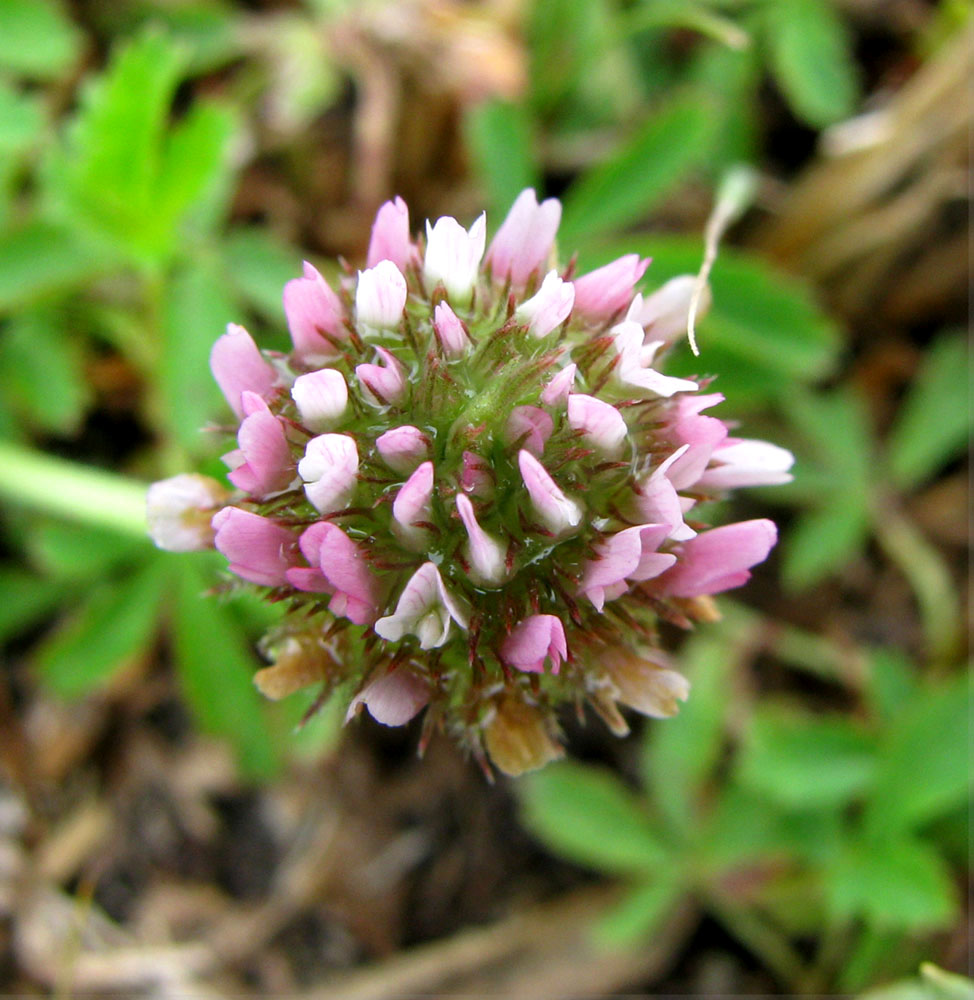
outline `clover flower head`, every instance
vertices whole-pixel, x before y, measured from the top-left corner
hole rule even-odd
[[[159,546],[182,551],[213,546],[227,558],[230,572],[287,607],[282,623],[264,643],[276,661],[257,675],[261,691],[276,698],[312,682],[346,694],[349,719],[365,710],[384,725],[401,725],[424,712],[422,746],[436,730],[452,735],[484,765],[517,774],[561,756],[557,711],[587,701],[616,733],[627,729],[618,705],[655,717],[671,716],[689,693],[687,683],[658,646],[661,619],[686,627],[713,616],[708,596],[743,584],[776,542],[774,523],[761,519],[711,528],[695,519],[695,505],[739,487],[788,481],[791,453],[765,442],[729,436],[727,423],[708,412],[723,400],[697,380],[660,372],[660,357],[685,323],[695,280],[685,275],[645,298],[636,290],[650,262],[630,254],[578,278],[558,268],[555,244],[561,204],[524,191],[487,246],[485,215],[467,229],[450,216],[426,224],[425,237],[412,238],[407,207],[399,197],[379,208],[363,269],[330,281],[310,265],[284,287],[283,306],[294,349],[284,357],[264,355],[248,332],[232,324],[211,350],[211,370],[237,420],[236,447],[224,456],[235,493],[204,477],[179,476],[153,486],[149,495],[150,532]]]

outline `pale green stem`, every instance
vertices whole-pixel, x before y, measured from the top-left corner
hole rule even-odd
[[[0,499],[43,513],[96,527],[105,528],[127,535],[147,539],[145,514],[146,486],[136,481],[37,452],[9,442],[0,442]]]

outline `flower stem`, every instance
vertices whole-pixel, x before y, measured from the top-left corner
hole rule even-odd
[[[146,488],[144,484],[100,470],[83,466],[8,442],[0,442],[0,498],[44,513],[94,526],[110,529],[129,536],[146,538],[145,506]]]

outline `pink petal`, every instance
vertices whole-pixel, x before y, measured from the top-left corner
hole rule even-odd
[[[360,324],[373,329],[396,329],[401,321],[407,297],[406,281],[396,264],[389,260],[382,260],[372,268],[358,272],[356,291],[356,318]]]
[[[226,333],[215,342],[210,355],[210,365],[212,373],[224,396],[238,418],[245,416],[241,400],[242,391],[251,391],[266,399],[272,395],[277,381],[276,372],[263,358],[249,333],[242,327],[236,324],[229,324]]]
[[[669,470],[689,449],[689,445],[683,445],[656,468],[646,480],[637,484],[635,489],[634,506],[642,521],[646,523],[656,523],[667,524],[671,527],[669,537],[677,540],[685,540],[694,536],[695,532],[684,523],[681,499],[668,477]]]
[[[402,527],[408,530],[412,529],[415,521],[428,521],[432,517],[430,504],[432,495],[434,478],[434,467],[432,461],[426,461],[418,467],[400,489],[393,503],[393,516]]]
[[[451,360],[462,356],[469,345],[469,340],[461,322],[449,305],[445,301],[440,303],[435,307],[433,324],[434,330],[444,355]]]
[[[541,394],[541,402],[549,407],[559,405],[567,401],[569,394],[573,387],[577,368],[575,364],[569,364],[556,375],[551,380]]]
[[[432,226],[427,221],[427,244],[424,262],[424,277],[430,293],[441,283],[452,302],[463,304],[469,302],[484,249],[486,233],[486,216],[482,213],[467,232],[453,217],[442,217]]]
[[[490,467],[485,459],[471,451],[464,451],[462,455],[461,489],[465,492],[482,499],[488,499],[493,496],[495,484],[494,479],[490,472]]]
[[[574,288],[571,282],[563,281],[555,270],[551,270],[545,277],[538,292],[515,310],[515,318],[527,327],[533,337],[540,339],[548,335],[567,319],[572,310],[574,299]]]
[[[764,560],[777,540],[777,530],[772,521],[761,519],[727,525],[702,532],[682,545],[677,551],[679,562],[659,579],[660,593],[676,597],[692,597],[717,593],[742,585],[750,578],[750,568]]]
[[[611,331],[619,358],[614,375],[623,386],[638,388],[666,398],[680,392],[696,391],[699,387],[695,381],[664,375],[649,366],[653,356],[662,341],[644,347],[642,328],[637,323],[628,319],[613,327]]]
[[[522,449],[519,453],[518,459],[523,481],[530,497],[534,510],[549,529],[557,534],[577,526],[581,521],[582,509],[576,502],[566,497],[541,464],[529,451]]]
[[[430,439],[416,427],[409,425],[404,425],[385,432],[376,439],[376,447],[384,462],[393,470],[403,475],[409,475],[429,454],[431,444]]]
[[[530,616],[519,623],[502,643],[500,652],[503,659],[512,666],[525,672],[543,672],[545,660],[550,657],[553,675],[559,672],[561,662],[567,655],[567,645],[562,621],[554,615],[540,614]]]
[[[283,425],[257,394],[245,391],[241,397],[244,408],[250,411],[241,424],[238,433],[238,445],[246,462],[228,475],[228,479],[238,488],[259,498],[287,489],[294,476],[294,467]]]
[[[668,469],[667,477],[677,490],[689,488],[697,483],[707,466],[715,450],[727,437],[727,426],[719,419],[700,415],[700,411],[707,409],[723,401],[724,397],[719,392],[695,397],[680,396],[676,403],[676,410],[668,429],[670,439],[676,447],[688,445],[687,452]]]
[[[650,263],[649,259],[641,260],[637,254],[628,254],[575,280],[575,309],[586,318],[594,320],[607,320],[623,309],[629,306],[633,296],[636,283],[640,280]]]
[[[533,274],[542,270],[550,255],[561,217],[561,203],[556,199],[547,199],[539,205],[533,189],[525,189],[518,196],[487,250],[486,262],[495,278],[501,280],[509,279],[515,288],[523,288]]]
[[[382,260],[390,260],[403,272],[418,258],[416,249],[410,239],[409,217],[408,208],[402,198],[396,196],[394,200],[385,202],[379,209],[372,229],[367,257],[367,267],[373,268]]]
[[[269,519],[234,507],[225,507],[212,517],[212,525],[215,532],[215,547],[228,559],[230,571],[246,580],[269,587],[281,586],[287,583],[287,571],[294,563],[294,535]]]
[[[704,471],[697,484],[700,488],[724,490],[743,487],[784,484],[793,478],[789,471],[794,462],[794,455],[785,449],[764,441],[726,438],[713,452],[710,462],[717,463]]]
[[[617,409],[606,402],[585,394],[571,394],[568,399],[567,409],[569,423],[572,428],[582,434],[584,438],[607,456],[614,456],[618,454],[628,434],[628,428],[624,419]]]
[[[346,716],[346,723],[358,712],[360,705],[364,704],[374,719],[383,725],[398,726],[406,724],[428,703],[430,695],[428,682],[406,667],[400,667],[390,673],[373,681],[353,699]]]
[[[180,552],[204,550],[213,547],[213,532],[211,521],[214,511],[224,505],[229,495],[227,490],[214,479],[196,474],[182,474],[152,484],[147,491],[146,504],[146,517],[149,534],[156,546],[163,550]]]
[[[444,644],[449,637],[451,622],[455,621],[465,629],[468,623],[467,615],[446,589],[435,564],[427,562],[413,574],[399,598],[394,614],[381,618],[375,622],[374,631],[381,637],[391,641],[397,641],[407,634],[414,634],[419,638],[422,649],[436,648]]]
[[[291,389],[291,395],[295,402],[302,423],[312,431],[321,432],[329,428],[342,417],[347,407],[348,399],[348,389],[343,374],[336,370],[326,368],[298,376]]]
[[[328,533],[328,529],[332,527],[331,523],[319,521],[308,527],[302,534],[299,541],[299,546],[302,554],[308,563],[308,567],[293,567],[287,571],[287,580],[294,587],[304,591],[320,593],[332,593],[333,589],[328,582],[321,570],[321,559],[323,542]]]
[[[377,616],[378,582],[369,569],[361,546],[348,537],[337,525],[326,523],[321,534],[321,546],[319,561],[322,573],[335,592],[330,607],[334,614],[343,615],[358,625],[371,624]]]
[[[333,343],[346,340],[347,332],[344,327],[344,310],[340,299],[318,271],[309,262],[304,262],[304,277],[288,281],[283,290],[283,304],[296,356],[304,362],[310,364],[333,360],[339,353]]]
[[[406,370],[399,360],[386,349],[380,347],[375,349],[383,364],[359,364],[355,370],[364,396],[369,402],[379,406],[394,404],[400,401],[405,394],[406,382]]]
[[[523,447],[537,457],[542,455],[545,445],[553,430],[553,419],[547,412],[537,407],[525,405],[516,407],[511,412],[505,428],[506,439],[511,445]]]
[[[321,514],[327,514],[342,510],[348,503],[357,486],[358,452],[354,439],[344,434],[323,434],[308,442],[304,456],[298,464],[298,471],[305,484],[305,491],[309,500]]]
[[[646,329],[646,335],[667,344],[687,334],[689,310],[697,279],[694,275],[682,275],[671,279],[647,297],[636,296],[626,316]],[[697,312],[698,321],[706,312],[712,302],[709,287],[704,286]]]
[[[467,532],[468,538],[467,550],[470,559],[472,574],[477,581],[490,585],[499,583],[508,576],[505,561],[507,549],[494,538],[483,531],[476,518],[472,503],[465,494],[461,493],[456,496],[457,510]]]

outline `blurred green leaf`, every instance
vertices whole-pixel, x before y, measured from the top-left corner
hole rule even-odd
[[[864,822],[875,837],[905,829],[914,829],[961,804],[967,799],[974,775],[967,736],[969,722],[974,714],[974,695],[970,677],[966,674],[915,696],[887,731],[880,746],[874,789],[867,806]]]
[[[42,80],[55,79],[68,71],[78,60],[82,43],[81,33],[67,16],[62,5],[54,0],[0,0],[0,70]]]
[[[202,433],[202,428],[211,420],[226,412],[221,403],[222,397],[210,373],[209,356],[212,346],[236,313],[235,306],[225,293],[225,285],[213,269],[200,260],[193,265],[178,269],[170,280],[164,304],[163,327],[164,335],[158,374],[162,403],[162,418],[168,425],[174,437],[191,455],[213,450],[220,444],[212,436]]]
[[[204,729],[229,740],[236,749],[243,771],[252,778],[269,778],[277,769],[278,759],[261,707],[261,701],[252,679],[258,662],[246,642],[242,631],[227,613],[227,609],[205,593],[212,583],[212,577],[202,572],[197,561],[183,558],[177,586],[177,607],[173,624],[174,652],[177,668],[185,696]]]
[[[714,132],[713,108],[705,93],[693,92],[672,100],[655,114],[624,144],[599,165],[591,169],[572,185],[565,197],[559,243],[566,249],[574,248],[595,235],[639,221],[707,155]]]
[[[963,451],[972,427],[972,412],[970,402],[971,371],[967,337],[961,333],[950,333],[940,337],[927,351],[910,392],[901,408],[888,440],[889,463],[896,485],[902,489],[909,489],[918,485],[947,461]]]
[[[874,466],[871,430],[862,401],[852,392],[844,390],[815,394],[803,390],[789,392],[786,399],[788,417],[810,443],[821,463],[833,477],[833,488],[843,492],[865,490],[873,479]]]
[[[106,254],[98,253],[62,227],[41,222],[33,222],[18,230],[0,235],[0,312],[11,311],[42,297],[88,282],[107,269]]]
[[[96,587],[82,607],[38,646],[35,653],[35,663],[44,680],[55,693],[66,698],[80,697],[110,679],[112,675],[147,651],[155,628],[158,610],[168,583],[165,564],[159,556],[154,556],[122,579],[103,583]]]
[[[0,395],[27,426],[55,433],[70,434],[78,429],[91,399],[91,390],[87,382],[81,346],[64,328],[64,317],[51,309],[35,309],[12,317],[0,334]]]
[[[37,143],[45,126],[45,118],[41,100],[37,93],[21,93],[9,83],[0,78],[0,160],[19,154]]]
[[[265,228],[255,227],[234,227],[223,242],[227,280],[242,299],[261,313],[263,317],[280,326],[284,320],[282,293],[286,282],[301,275],[301,253],[276,239]]]
[[[830,498],[829,505],[803,514],[790,526],[784,543],[783,581],[790,590],[800,590],[810,587],[852,560],[864,547],[870,532],[870,515],[865,506],[865,497],[857,491],[843,490]]]
[[[5,641],[29,629],[41,621],[58,606],[65,596],[65,588],[42,577],[11,566],[2,566],[0,570],[0,641]]]
[[[661,725],[649,727],[643,755],[643,771],[646,783],[668,824],[686,834],[692,832],[697,824],[696,809],[699,804],[701,789],[717,761],[723,741],[724,724],[730,701],[730,668],[735,656],[725,640],[709,635],[698,635],[683,648],[681,662],[691,683],[691,696],[676,717]]]
[[[41,520],[33,526],[26,540],[26,547],[30,561],[40,571],[57,580],[72,581],[92,581],[125,563],[132,563],[145,557],[146,547],[143,541],[102,528],[87,525],[83,527],[63,521]]]
[[[829,0],[776,0],[766,5],[767,25],[772,58],[772,66],[777,82],[796,115],[813,127],[820,128],[853,114],[858,100],[856,66],[845,25]]]
[[[108,71],[88,84],[81,109],[65,145],[48,163],[48,186],[57,207],[69,221],[125,252],[136,264],[163,264],[178,246],[181,224],[191,209],[215,188],[223,171],[227,142],[234,123],[228,111],[215,105],[196,105],[176,127],[168,128],[174,91],[185,69],[185,52],[165,36],[147,31],[114,52]]]
[[[539,176],[534,155],[531,119],[522,105],[496,99],[480,103],[468,109],[465,121],[468,143],[472,152],[475,168],[487,192],[488,218],[501,219],[521,191],[527,187],[539,188]]]
[[[829,872],[826,884],[829,905],[834,919],[845,920],[857,917],[877,926],[907,930],[930,930],[949,926],[955,915],[957,904],[951,876],[941,858],[932,847],[918,840],[905,837],[884,836],[876,840],[850,845]]]
[[[905,653],[892,647],[873,650],[869,656],[869,668],[865,694],[873,711],[884,726],[893,725],[901,712],[908,707],[919,692],[916,668]]]
[[[870,736],[843,716],[817,717],[766,704],[755,713],[745,743],[738,760],[738,774],[742,784],[771,798],[789,808],[812,809],[842,804],[867,790],[875,770],[875,753]]]
[[[524,780],[522,787],[526,826],[552,851],[578,864],[612,873],[656,870],[667,863],[666,852],[636,796],[622,785],[616,777],[607,771],[570,762],[564,762],[550,766]]]
[[[660,928],[672,911],[684,890],[683,880],[679,871],[671,866],[653,874],[652,879],[627,890],[623,899],[597,920],[594,930],[596,942],[603,946],[613,948],[631,947]]]

